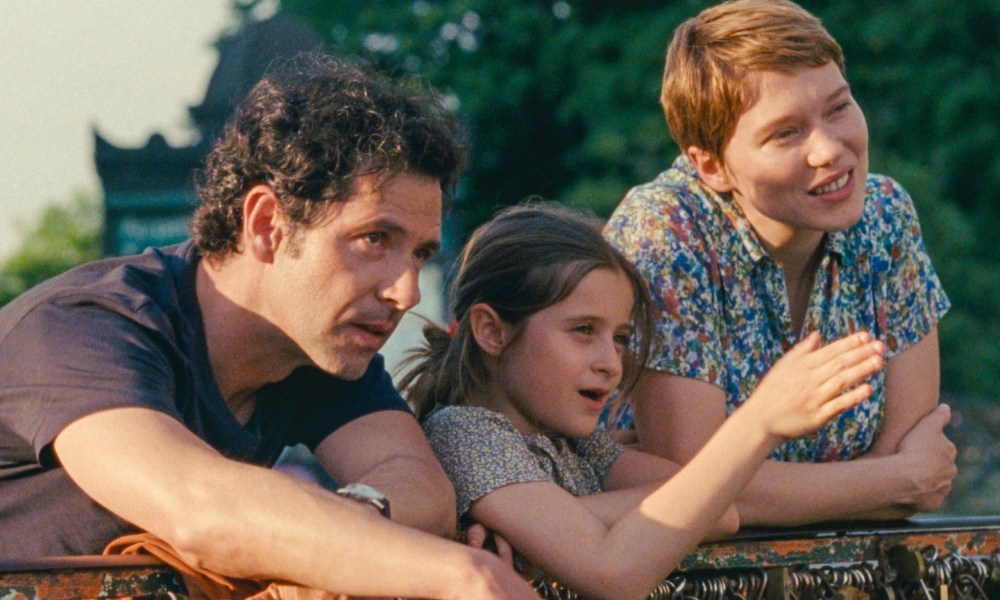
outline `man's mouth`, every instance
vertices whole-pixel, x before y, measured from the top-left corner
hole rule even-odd
[[[356,322],[352,325],[366,337],[371,345],[380,347],[392,333],[395,328],[395,323],[391,322]]]

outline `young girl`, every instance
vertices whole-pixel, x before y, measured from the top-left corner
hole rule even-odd
[[[432,325],[425,328],[426,342],[399,385],[424,421],[425,432],[456,488],[459,517],[467,525],[475,521],[498,533],[536,567],[587,597],[641,598],[660,582],[707,534],[735,529],[735,519],[719,527],[737,494],[777,443],[813,430],[865,398],[871,390],[863,380],[881,367],[883,346],[862,332],[821,347],[818,334],[809,335],[774,366],[745,407],[737,411],[689,464],[678,472],[664,459],[618,447],[596,423],[610,395],[621,385],[626,393],[647,353],[652,306],[637,271],[601,237],[598,223],[564,209],[534,206],[509,209],[475,232],[464,251],[450,297],[455,322],[449,332]]]

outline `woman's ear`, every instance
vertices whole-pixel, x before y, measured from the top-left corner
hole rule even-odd
[[[702,180],[717,193],[731,192],[735,187],[731,182],[727,172],[720,158],[707,151],[691,145],[687,150],[687,156],[694,166]]]
[[[489,356],[498,357],[509,341],[509,327],[491,306],[479,302],[471,307],[468,314],[470,330],[473,337],[478,346]]]
[[[273,262],[274,255],[282,241],[285,228],[285,217],[274,191],[269,185],[259,184],[254,186],[244,195],[243,208],[243,223],[241,249],[263,262]]]

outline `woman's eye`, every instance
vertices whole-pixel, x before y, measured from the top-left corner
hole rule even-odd
[[[774,137],[780,140],[789,138],[793,136],[798,131],[795,129],[787,128],[777,131]]]

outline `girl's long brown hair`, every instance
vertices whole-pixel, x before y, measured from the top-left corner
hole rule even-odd
[[[474,232],[462,253],[448,298],[455,324],[452,332],[432,322],[424,327],[425,344],[412,352],[404,363],[399,388],[421,419],[435,405],[459,405],[471,394],[489,385],[491,376],[485,360],[469,329],[467,315],[471,306],[483,303],[493,308],[503,320],[514,328],[516,338],[529,316],[568,297],[584,277],[595,269],[608,269],[624,273],[631,283],[630,290],[607,290],[608,295],[630,293],[634,299],[632,315],[635,334],[624,359],[624,375],[621,386],[626,393],[634,384],[649,354],[654,320],[653,307],[646,284],[633,265],[602,238],[599,220],[561,206],[535,203],[506,209]]]

